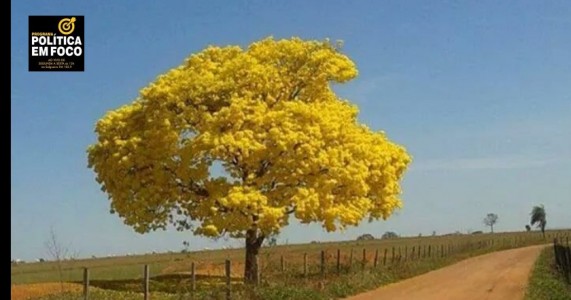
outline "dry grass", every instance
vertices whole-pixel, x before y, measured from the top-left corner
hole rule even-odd
[[[262,274],[269,275],[280,271],[281,266],[280,262],[282,255],[286,263],[286,270],[300,272],[303,268],[303,255],[307,253],[310,270],[317,271],[321,251],[325,251],[327,265],[332,266],[336,264],[337,249],[341,251],[343,265],[348,265],[351,249],[353,249],[353,264],[356,269],[361,266],[363,248],[366,252],[366,260],[368,265],[372,264],[376,251],[379,251],[379,260],[383,260],[387,249],[387,261],[392,260],[392,250],[394,246],[396,257],[400,252],[404,258],[405,248],[409,256],[414,246],[417,255],[419,246],[424,251],[430,244],[432,255],[439,253],[441,248],[456,247],[470,243],[475,245],[480,242],[494,240],[497,246],[505,246],[509,248],[525,241],[526,245],[531,240],[541,243],[552,240],[553,237],[567,233],[570,231],[548,231],[545,241],[538,232],[519,232],[470,235],[466,234],[428,237],[401,238],[384,240],[334,242],[291,245],[281,245],[269,248],[262,248],[260,255],[260,262]],[[207,276],[220,276],[224,274],[224,261],[229,258],[232,262],[232,277],[241,277],[243,272],[244,249],[228,249],[226,250],[215,250],[186,253],[170,253],[106,258],[86,259],[62,262],[64,273],[64,281],[73,282],[78,282],[82,280],[82,267],[89,267],[91,280],[119,280],[141,278],[144,264],[149,264],[151,268],[151,276],[189,272],[191,263],[195,261],[197,274]],[[25,283],[54,282],[59,280],[56,263],[49,262],[12,265],[11,270],[12,283],[18,284]]]
[[[19,285],[12,285],[11,290],[11,300],[26,300],[31,298],[35,298],[44,296],[58,294],[64,292],[78,292],[82,290],[82,285],[73,283],[65,283],[61,284],[58,282],[50,282],[46,283],[23,284]]]
[[[224,261],[229,258],[232,262],[232,287],[234,299],[323,299],[340,298],[423,273],[472,256],[504,249],[547,243],[555,237],[570,236],[571,230],[549,231],[545,239],[537,232],[526,232],[405,238],[385,240],[335,242],[331,243],[314,243],[302,245],[284,245],[262,249],[260,255],[262,278],[262,286],[253,290],[244,289],[241,282],[244,254],[243,249],[203,251],[183,254],[179,253],[94,259],[63,262],[64,280],[81,282],[83,266],[90,267],[91,287],[101,297],[95,299],[136,299],[142,290],[143,264],[151,265],[151,289],[154,299],[174,299],[189,292],[191,262],[195,263],[197,274],[197,290],[196,299],[224,299]],[[12,283],[55,281],[59,278],[56,263],[12,265]],[[320,276],[320,253],[325,252],[326,276]],[[303,259],[305,253],[308,259],[308,277],[303,277]],[[336,269],[338,249],[341,254],[340,273]],[[373,269],[373,261],[378,250],[378,267]],[[281,256],[286,263],[286,272],[281,272]],[[61,299],[54,296],[40,298],[44,300]],[[353,252],[353,260],[349,268],[351,249]],[[365,266],[363,267],[363,248],[365,252]],[[410,257],[414,247],[415,257]],[[396,257],[393,262],[393,248]]]

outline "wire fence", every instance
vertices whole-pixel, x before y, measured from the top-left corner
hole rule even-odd
[[[526,233],[514,235],[491,234],[467,236],[408,238],[397,238],[389,241],[379,240],[330,244],[322,243],[264,248],[260,253],[258,267],[260,283],[268,283],[294,286],[315,282],[329,282],[343,276],[367,272],[378,272],[382,273],[397,272],[435,263],[442,265],[471,256],[500,250],[542,244],[552,240],[559,268],[570,278],[569,230],[556,233],[547,233],[545,237],[538,233]],[[32,272],[33,269],[22,269],[21,276],[27,276],[30,282],[45,282],[52,281],[71,282],[82,285],[82,299],[89,299],[90,292],[93,288],[116,291],[128,291],[141,293],[141,299],[150,300],[152,293],[162,293],[191,295],[205,293],[216,293],[218,299],[231,299],[236,297],[244,287],[243,282],[244,264],[243,249],[233,249],[216,256],[218,252],[194,253],[174,256],[170,259],[166,259],[159,255],[154,258],[139,258],[131,257],[120,260],[103,261],[96,265],[93,260],[75,261],[73,265],[57,266],[57,262],[40,263],[35,267],[44,265],[43,272]],[[56,275],[58,268],[61,274]]]
[[[565,242],[564,244],[563,239],[559,239],[555,238],[553,244],[554,251],[555,255],[555,262],[559,271],[560,271],[567,280],[568,283],[571,283],[571,248],[569,242],[569,237],[565,237]]]
[[[428,260],[444,260],[451,256],[459,255],[481,251],[483,252],[507,249],[528,245],[535,240],[518,237],[512,238],[495,239],[491,238],[483,240],[432,244],[419,244],[411,246],[394,246],[374,249],[366,248],[357,248],[329,250],[321,250],[302,253],[301,258],[284,255],[264,259],[259,265],[260,278],[267,280],[280,280],[280,277],[294,277],[300,279],[321,279],[373,269],[383,272],[389,268],[397,268]],[[232,289],[241,282],[242,262],[226,259],[223,264],[224,274],[217,272],[218,282],[216,288],[225,295],[225,299],[232,299]],[[197,274],[196,268],[197,262],[192,262],[188,272],[178,274],[185,279],[185,285],[184,292],[191,295],[196,292],[201,281],[213,276],[205,276]],[[142,269],[141,288],[144,300],[150,300],[152,281],[159,279],[160,275],[151,276],[151,265],[145,264]],[[90,276],[89,269],[85,267],[83,278],[83,299],[89,299]],[[558,260],[568,273],[569,260],[568,247],[566,254],[557,254]],[[555,244],[556,249],[562,248],[560,244]],[[557,249],[557,253],[564,253]]]

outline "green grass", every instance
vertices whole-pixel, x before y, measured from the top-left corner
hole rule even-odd
[[[555,265],[555,259],[553,247],[546,247],[541,253],[536,262],[529,281],[525,299],[528,300],[571,300],[571,284],[568,284],[561,272],[558,272]]]
[[[143,299],[143,295],[141,293],[129,292],[123,292],[107,290],[95,290],[89,293],[89,299],[94,300],[139,300]],[[83,300],[82,294],[78,293],[64,293],[66,294],[61,294],[45,296],[37,299],[46,300]],[[154,300],[176,300],[185,299],[180,296],[176,295],[160,293],[153,293],[152,298]]]
[[[366,249],[370,261],[374,252],[379,249],[383,255],[384,249],[388,249],[390,257],[392,248],[410,251],[414,247],[430,245],[435,246],[446,245],[458,245],[470,242],[475,243],[486,240],[494,240],[496,244],[511,247],[524,243],[544,243],[545,241],[538,232],[516,232],[512,233],[504,233],[469,235],[458,235],[412,238],[401,238],[386,240],[331,242],[294,245],[282,245],[261,250],[260,257],[263,273],[274,271],[283,255],[287,265],[301,269],[303,254],[307,253],[310,267],[317,268],[321,250],[327,251],[328,260],[332,260],[338,249],[342,251],[343,258],[347,261],[350,250],[354,249],[354,260],[358,261],[361,257],[362,249]],[[244,260],[244,249],[230,249],[193,252],[185,254],[181,253],[173,253],[75,260],[60,262],[63,269],[63,281],[80,281],[82,277],[82,268],[87,266],[90,270],[90,277],[94,280],[124,280],[141,278],[144,264],[150,264],[151,276],[179,272],[189,272],[191,262],[197,262],[197,273],[205,275],[219,275],[223,274],[225,260],[230,259],[234,265],[241,265]],[[57,263],[53,262],[16,264],[11,266],[11,284],[17,284],[61,281]],[[569,234],[569,231],[548,231],[547,242],[555,235]]]
[[[309,299],[321,300],[342,298],[415,276],[449,265],[467,258],[499,250],[502,247],[489,247],[478,249],[456,249],[459,251],[444,257],[403,261],[394,264],[361,270],[357,267],[352,270],[346,269],[339,275],[335,274],[334,270],[329,270],[324,279],[317,273],[310,274],[308,278],[303,278],[291,272],[282,277],[264,281],[261,286],[251,289],[247,288],[239,282],[235,282],[232,286],[232,299],[239,300],[262,300],[267,299],[286,300],[302,300]],[[120,300],[141,299],[141,294],[137,292],[140,288],[140,283],[134,282],[127,284],[115,281],[115,286],[97,286],[106,289],[110,288],[114,290],[96,290],[89,299],[115,299]],[[188,290],[176,290],[172,288],[178,284],[168,281],[173,278],[162,281],[157,280],[151,281],[152,298],[156,300],[166,300],[185,299],[189,295]],[[212,283],[209,289],[204,288],[199,290],[192,299],[202,300],[211,299],[225,299],[225,288],[222,281]],[[39,298],[43,300],[80,300],[80,294],[67,294],[67,298],[47,297]],[[544,299],[567,299],[565,298],[540,298]]]
[[[383,285],[425,273],[476,255],[507,249],[546,243],[555,236],[569,236],[571,231],[550,231],[545,239],[537,232],[504,233],[469,235],[460,235],[414,238],[401,238],[389,240],[356,241],[299,245],[287,245],[263,249],[260,255],[262,279],[262,284],[255,288],[244,287],[239,276],[241,270],[233,264],[243,262],[243,249],[217,250],[184,254],[163,254],[97,259],[69,262],[63,262],[67,280],[81,282],[81,265],[90,267],[91,286],[95,288],[92,299],[131,299],[137,295],[141,298],[143,263],[151,264],[150,292],[154,300],[167,300],[188,298],[190,283],[188,274],[176,274],[180,271],[188,271],[190,262],[205,266],[207,271],[214,266],[223,271],[223,261],[229,257],[233,262],[232,298],[238,300],[279,299],[337,299],[373,289]],[[16,266],[21,268],[12,268],[12,282],[58,281],[56,263],[42,263]],[[197,291],[192,299],[225,299],[225,282],[221,272],[205,273],[203,269],[197,276]],[[411,259],[410,254],[414,246],[418,256],[418,246],[424,249],[431,245],[431,253]],[[320,275],[319,261],[322,249],[326,254],[326,273],[324,277]],[[303,253],[308,253],[309,272],[306,278],[303,274]],[[338,274],[336,264],[337,249],[341,250],[341,267]],[[78,294],[72,294],[65,298],[42,298],[42,300],[63,299],[78,299]],[[280,261],[282,256],[286,259],[286,270],[282,273]],[[375,251],[379,252],[378,266],[373,268]],[[362,249],[366,250],[366,262],[363,268]],[[353,262],[349,264],[349,252],[353,249]],[[396,255],[393,263],[392,254],[393,246]],[[444,256],[440,252],[443,247],[445,251]],[[399,251],[403,255],[399,261]],[[403,254],[407,249],[408,257]],[[385,265],[385,248],[387,256]]]

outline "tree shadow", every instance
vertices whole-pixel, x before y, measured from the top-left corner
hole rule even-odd
[[[172,274],[161,274],[149,277],[149,289],[156,292],[175,293],[183,293],[191,291],[192,277],[190,274],[183,274],[176,273]],[[109,280],[90,280],[89,285],[92,287],[109,290],[139,292],[144,292],[144,282],[143,278],[137,278],[135,279]],[[207,287],[226,285],[226,277],[219,275],[213,275],[195,274],[195,285],[198,290]],[[233,286],[242,282],[242,278],[231,278],[231,283]],[[81,280],[74,283],[83,284]]]

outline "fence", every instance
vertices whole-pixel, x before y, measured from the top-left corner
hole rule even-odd
[[[276,279],[280,276],[295,276],[301,279],[322,278],[366,270],[376,269],[381,271],[388,269],[426,260],[434,260],[445,259],[456,254],[505,249],[526,245],[530,240],[516,238],[469,240],[459,242],[410,244],[406,245],[374,248],[361,248],[317,250],[313,252],[304,252],[302,262],[297,258],[281,255],[272,259],[268,259],[267,264],[259,264],[261,277]],[[236,276],[236,267],[229,258],[224,261],[224,278],[218,288],[223,288],[226,299],[232,299],[232,275]],[[150,300],[150,270],[152,266],[147,264],[142,267],[143,274],[141,282],[144,300]],[[190,273],[187,277],[187,290],[192,294],[197,292],[197,280],[196,263],[192,262],[189,269]],[[89,268],[83,268],[83,299],[89,300],[90,274]],[[558,257],[558,261],[565,261],[568,271],[569,261],[568,256],[563,259]],[[556,250],[563,246],[555,244]]]
[[[143,268],[143,278],[142,282],[143,298],[145,300],[150,300],[150,267],[147,263]],[[231,293],[232,289],[231,280],[231,261],[226,259],[225,264],[225,287],[226,299],[231,299]],[[89,300],[90,275],[90,268],[83,268],[83,291],[82,295],[84,300]],[[191,293],[194,293],[196,290],[196,278],[195,265],[194,261],[191,265],[190,288]]]
[[[403,254],[403,248],[397,247],[386,248],[382,251],[376,249],[373,256],[368,252],[366,248],[362,248],[362,256],[358,259],[354,254],[354,249],[350,249],[349,253],[344,253],[339,249],[336,250],[334,264],[330,263],[331,255],[327,255],[326,251],[322,250],[319,253],[319,257],[318,264],[311,264],[318,267],[311,270],[308,258],[308,253],[304,253],[303,258],[303,267],[300,275],[305,278],[318,276],[325,277],[329,274],[338,275],[356,270],[365,270],[367,267],[378,268],[389,265],[397,265],[405,262],[426,259],[441,259],[447,257],[455,252],[465,250],[464,247],[450,243],[451,244],[429,245],[420,245],[412,247],[411,249],[405,248]],[[225,260],[225,299],[231,299],[232,293],[232,262],[229,260]],[[143,268],[142,288],[144,300],[150,300],[150,265],[146,264]],[[90,275],[90,268],[83,268],[83,300],[89,300]],[[190,269],[190,281],[189,286],[191,294],[196,292],[196,269],[194,261]],[[278,272],[284,273],[288,271],[287,262],[282,254],[279,261],[280,266]],[[493,241],[484,241],[470,246],[470,249],[485,247],[493,245]],[[342,258],[348,254],[350,259],[344,262]]]
[[[405,238],[354,242],[326,243],[315,243],[304,245],[294,245],[263,248],[259,257],[259,272],[262,284],[271,283],[291,286],[302,285],[313,286],[318,282],[330,282],[342,276],[368,272],[396,274],[439,260],[455,261],[470,256],[500,250],[545,243],[545,239],[539,233],[507,234],[497,234],[490,235],[456,235],[439,237]],[[147,300],[156,298],[151,293],[185,294],[194,298],[201,298],[205,295],[216,295],[216,299],[224,299],[239,298],[243,293],[248,292],[242,284],[243,258],[235,253],[243,254],[242,248],[228,251],[204,254],[177,254],[173,256],[152,258],[134,257],[115,262],[115,258],[94,265],[94,260],[71,262],[63,262],[59,272],[64,272],[68,275],[59,276],[60,280],[68,282],[83,283],[83,299],[90,299],[90,287],[106,290],[140,292],[141,298]],[[547,241],[556,239],[554,246],[558,265],[569,274],[569,248],[559,244],[570,237],[571,230],[554,233],[546,233]],[[45,278],[53,281],[53,273],[57,271],[56,263],[42,263],[37,265],[41,271],[26,268],[15,272],[13,267],[12,274],[24,278]],[[121,267],[119,274],[115,273],[115,266]]]
[[[563,239],[559,240],[555,237],[553,244],[555,256],[555,261],[558,268],[563,275],[567,279],[568,283],[571,283],[571,248],[569,243],[569,239],[567,236],[566,241],[566,245],[563,244]]]

